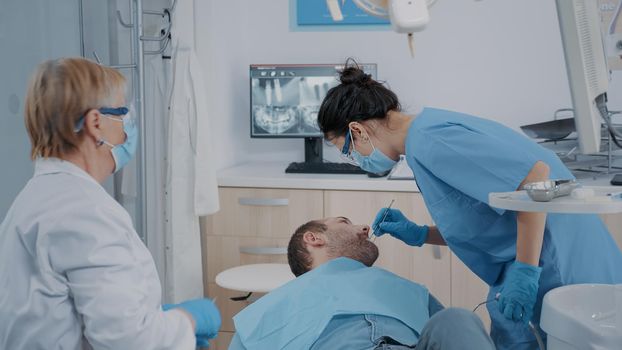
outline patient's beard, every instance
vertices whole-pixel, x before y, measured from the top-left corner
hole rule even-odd
[[[367,266],[372,266],[379,256],[379,251],[377,246],[372,242],[368,240],[362,240],[358,237],[354,237],[340,233],[333,233],[327,243],[328,251],[329,256],[333,258],[344,257],[350,258],[358,261]]]

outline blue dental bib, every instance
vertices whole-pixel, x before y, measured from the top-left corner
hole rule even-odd
[[[429,318],[428,305],[429,292],[426,288],[380,268],[368,267],[357,261],[346,258],[339,258],[330,261],[310,271],[259,299],[236,315],[234,321],[237,333],[244,346],[249,349],[293,349],[297,350],[310,348],[333,317],[337,315],[360,314],[373,314],[395,318],[419,334]]]

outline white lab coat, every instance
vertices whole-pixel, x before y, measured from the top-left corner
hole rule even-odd
[[[181,300],[203,296],[201,246],[199,224],[199,216],[211,214],[219,210],[218,191],[214,163],[206,101],[207,95],[203,81],[204,77],[194,50],[194,40],[193,1],[179,0],[173,15],[173,50],[172,54],[173,72],[173,81],[169,120],[168,141],[167,202],[168,233],[167,238],[167,274],[166,288],[172,301],[177,302]]]
[[[20,350],[47,349],[194,349],[196,340],[189,320],[178,310],[163,312],[161,308],[161,288],[152,257],[138,236],[126,211],[87,173],[72,163],[52,158],[35,162],[35,174],[15,200],[0,228],[0,349]]]
[[[154,258],[161,282],[165,282],[167,278],[165,260],[166,262],[165,235],[166,230],[165,207],[165,181],[167,169],[167,133],[169,112],[168,111],[170,95],[170,81],[172,74],[172,68],[170,60],[163,60],[161,55],[147,55],[145,59],[145,114],[147,122],[143,127],[141,136],[145,137],[146,147],[146,162],[150,170],[144,179],[146,187],[148,199],[144,206],[146,213],[151,214],[146,223],[147,246],[151,252]],[[167,289],[163,290],[163,299],[166,302],[173,299],[167,298]]]

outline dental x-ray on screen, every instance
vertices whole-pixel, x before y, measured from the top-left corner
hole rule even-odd
[[[251,112],[251,137],[285,137],[289,138],[310,137],[323,137],[317,124],[317,114],[321,103],[330,88],[338,84],[338,72],[344,66],[335,64],[319,64],[315,65],[250,65]],[[375,78],[376,72],[376,64],[361,64],[362,68]]]

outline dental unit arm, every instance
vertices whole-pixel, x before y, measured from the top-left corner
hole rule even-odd
[[[357,6],[366,12],[374,16],[382,18],[388,18],[394,31],[398,33],[404,33],[408,35],[410,54],[414,57],[413,33],[424,30],[430,19],[429,15],[428,8],[434,4],[437,0],[352,0]],[[334,21],[342,21],[344,18],[339,4],[340,0],[326,0],[329,11]],[[346,1],[341,0],[341,6]]]

